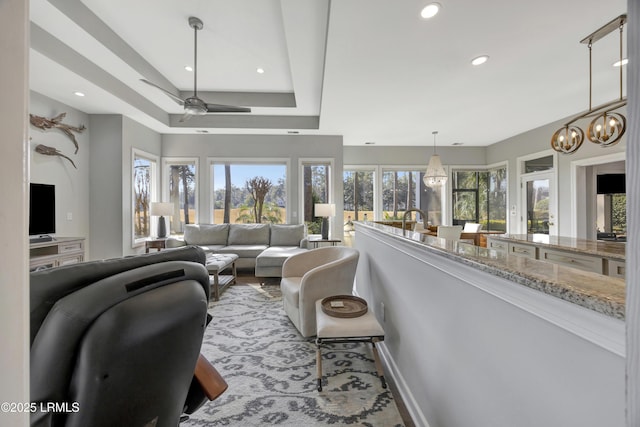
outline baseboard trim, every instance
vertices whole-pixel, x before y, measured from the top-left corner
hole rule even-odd
[[[402,375],[398,369],[386,346],[383,341],[377,344],[382,363],[385,369],[385,377],[392,387],[397,390],[411,419],[416,427],[430,427],[425,416],[421,410]]]

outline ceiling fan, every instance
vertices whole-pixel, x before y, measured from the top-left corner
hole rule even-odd
[[[194,65],[193,69],[194,75],[194,86],[193,95],[183,100],[169,91],[145,79],[141,79],[141,81],[156,88],[161,90],[180,105],[184,106],[184,114],[180,121],[182,122],[187,120],[194,115],[204,115],[207,113],[238,112],[251,112],[251,109],[246,107],[207,103],[197,96],[197,32],[203,28],[203,23],[198,17],[189,17],[188,21],[190,27],[194,29]]]

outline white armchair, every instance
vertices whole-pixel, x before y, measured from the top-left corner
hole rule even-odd
[[[357,249],[340,246],[333,247],[322,247],[291,256],[283,263],[281,287],[284,309],[290,319],[304,337],[316,336],[316,321],[315,306],[316,300],[335,295],[351,295],[353,287],[359,253]]]

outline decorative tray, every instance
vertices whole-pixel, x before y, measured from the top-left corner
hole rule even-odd
[[[324,313],[332,317],[347,318],[351,318],[358,317],[366,313],[368,308],[367,303],[364,299],[350,295],[337,295],[333,296],[327,297],[321,301],[321,306]]]

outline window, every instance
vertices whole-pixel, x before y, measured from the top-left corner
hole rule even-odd
[[[287,213],[286,174],[287,167],[286,163],[248,163],[226,162],[212,164],[213,212],[212,219],[213,223],[286,223]]]
[[[548,156],[540,157],[524,161],[524,173],[528,173],[544,171],[551,170],[554,168],[554,158],[553,154]]]
[[[330,186],[330,182],[331,162],[303,162],[302,166],[303,186],[302,190],[303,192],[302,203],[303,221],[307,226],[309,234],[319,234],[321,231],[322,218],[315,216],[314,207],[315,203],[331,203]]]
[[[171,226],[170,228],[171,234],[180,234],[184,232],[184,225],[197,223],[196,193],[197,183],[197,159],[164,159],[167,177],[164,182],[168,182],[168,201],[174,205],[173,212],[170,222]]]
[[[157,159],[152,155],[136,150],[134,150],[133,155],[132,188],[133,218],[133,232],[134,244],[141,240],[151,236],[151,218],[149,214],[150,203],[156,199],[156,171]]]
[[[420,171],[384,170],[382,174],[382,187],[383,219],[402,219],[402,216],[407,209],[417,207],[419,185],[418,180],[420,177]]]
[[[453,225],[463,225],[467,222],[481,223],[485,230],[506,231],[506,191],[507,187],[506,174],[506,167],[480,171],[453,171],[452,179]]]
[[[368,219],[374,219],[374,190],[375,170],[344,170],[343,174],[344,208],[345,224],[349,219],[358,221],[364,219],[365,213]]]

